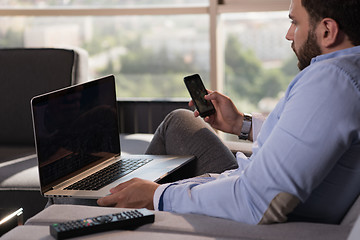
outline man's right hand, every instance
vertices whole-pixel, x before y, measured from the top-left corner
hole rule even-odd
[[[233,134],[240,135],[243,119],[244,115],[238,111],[236,107],[230,98],[216,91],[207,91],[210,93],[207,95],[205,95],[205,99],[212,101],[216,109],[216,113],[212,115],[205,117],[204,120],[210,124],[214,129],[220,130],[224,132]],[[198,117],[199,115],[198,111],[194,112],[195,117]],[[191,100],[188,106],[193,106],[194,104]]]

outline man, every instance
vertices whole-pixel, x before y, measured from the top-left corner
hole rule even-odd
[[[136,178],[111,190],[111,195],[98,200],[98,204],[104,206],[129,207],[145,207],[181,213],[195,213],[231,219],[252,224],[261,224],[294,220],[339,223],[360,192],[360,45],[359,19],[360,0],[291,0],[289,16],[292,21],[286,37],[292,43],[292,47],[299,60],[298,66],[301,71],[290,84],[283,98],[264,122],[253,115],[249,139],[254,141],[253,154],[249,159],[239,152],[235,158],[199,117],[197,111],[193,114],[185,110],[179,110],[170,114],[159,127],[147,151],[151,154],[193,154],[198,158],[196,173],[202,176],[173,183],[161,185]],[[204,118],[213,128],[244,137],[249,133],[249,117],[238,111],[229,98],[215,91],[205,97],[214,103],[217,111],[215,115]],[[216,172],[220,174],[204,174]]]

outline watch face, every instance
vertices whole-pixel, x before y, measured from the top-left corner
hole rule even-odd
[[[250,132],[252,123],[251,119],[252,121],[251,116],[249,120],[249,116],[244,116],[244,118],[241,131],[242,133],[246,133],[248,134]]]

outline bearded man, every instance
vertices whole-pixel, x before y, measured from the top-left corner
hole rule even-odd
[[[140,179],[134,179],[119,185],[112,190],[110,195],[98,200],[98,204],[102,206],[131,207],[147,207],[152,209],[182,213],[194,213],[230,219],[251,224],[262,224],[295,220],[329,223],[339,223],[360,193],[360,17],[360,0],[291,0],[289,16],[292,21],[286,37],[292,43],[292,47],[299,61],[298,66],[301,71],[289,85],[284,96],[265,120],[258,114],[250,116],[239,111],[228,97],[216,91],[209,91],[206,99],[212,101],[216,109],[216,114],[200,119],[198,111],[177,110],[168,115],[157,130],[146,153],[150,154],[196,155],[197,159],[195,171],[196,177],[162,185]],[[213,128],[253,141],[253,153],[249,158],[239,152],[234,156],[213,131]]]

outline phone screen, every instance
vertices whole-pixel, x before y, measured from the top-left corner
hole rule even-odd
[[[197,109],[201,117],[209,116],[210,115],[215,113],[215,109],[212,103],[204,98],[204,96],[208,94],[206,89],[199,75],[198,74],[194,74],[194,75],[184,77],[184,81],[186,86]]]

